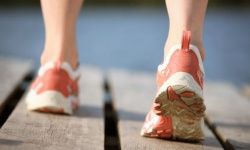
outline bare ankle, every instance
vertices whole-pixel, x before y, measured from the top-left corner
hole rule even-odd
[[[164,48],[164,59],[167,54],[170,48],[171,50],[172,46],[182,43],[181,42],[183,32],[179,32],[179,33],[175,31],[174,33],[174,31],[170,31],[169,35]],[[201,35],[194,32],[190,32],[192,33],[191,38],[190,44],[191,42],[191,44],[196,46],[199,50],[202,58],[204,61],[205,55],[205,51],[202,40]]]
[[[67,62],[71,65],[73,69],[76,69],[78,65],[78,58],[77,54],[71,54],[74,52],[67,54],[64,52],[57,52],[48,50],[44,50],[43,54],[41,56],[41,60],[40,60],[42,65],[46,64],[48,62],[54,62],[56,61]]]

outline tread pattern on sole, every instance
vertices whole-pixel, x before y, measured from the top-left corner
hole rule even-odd
[[[195,92],[185,86],[181,85],[173,85],[175,86],[171,86],[167,87],[166,91],[163,92],[158,95],[155,100],[156,105],[155,109],[159,112],[158,114],[165,116],[171,116],[173,129],[172,138],[175,139],[194,141],[199,141],[203,139],[203,134],[201,126],[203,119],[205,108],[205,106],[202,98],[198,96]]]
[[[145,123],[141,131],[141,135],[147,137],[151,137],[158,138],[167,139],[171,138],[173,130],[172,127],[172,118],[169,116],[161,116],[155,115],[155,113],[151,111],[151,112],[146,116],[152,118],[157,121],[146,121],[146,125]],[[155,116],[150,116],[153,115]],[[161,122],[158,122],[159,121]]]

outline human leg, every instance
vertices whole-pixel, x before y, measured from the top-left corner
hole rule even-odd
[[[156,78],[158,90],[154,99],[153,105],[146,117],[145,122],[141,131],[141,136],[169,139],[196,140],[194,141],[203,140],[203,134],[201,126],[202,125],[205,108],[203,101],[203,83],[204,69],[203,67],[204,51],[202,43],[202,37],[203,23],[207,1],[183,0],[175,0],[177,1],[166,0],[170,19],[170,26],[169,33],[165,48],[165,54],[163,63],[159,65]],[[201,13],[203,14],[196,14]]]
[[[78,14],[80,10],[81,6],[83,0],[41,0],[42,9],[45,25],[45,44],[41,59],[41,63],[44,64],[50,61],[65,61],[71,64],[73,68],[76,68],[78,61],[78,55],[76,41],[76,23]]]
[[[174,45],[179,43],[181,39],[183,31],[186,30],[190,30],[192,34],[192,36],[191,43],[197,46],[199,49],[203,58],[205,57],[205,51],[204,49],[202,40],[203,34],[204,19],[207,6],[208,0],[198,0],[200,1],[194,0],[166,0],[167,10],[168,10],[169,22],[169,29],[168,36],[165,47],[165,56],[170,48]]]
[[[79,103],[78,92],[78,80],[80,75],[77,71],[78,58],[76,42],[76,29],[75,29],[77,17],[81,7],[82,0],[41,0],[43,14],[45,25],[45,43],[44,50],[41,57],[41,66],[39,70],[36,79],[32,83],[29,91],[26,97],[27,108],[30,110],[35,110],[45,112],[72,114],[74,110],[78,107]]]

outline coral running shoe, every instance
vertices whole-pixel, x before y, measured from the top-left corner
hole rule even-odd
[[[34,80],[26,97],[26,102],[28,110],[35,110],[37,111],[53,113],[72,114],[74,110],[78,107],[79,103],[78,94],[78,81],[80,76],[78,72],[72,69],[70,65],[66,62],[49,62],[42,66],[41,67],[38,72],[37,78]]]
[[[203,119],[205,108],[203,101],[203,84],[204,70],[201,55],[197,47],[190,44],[191,32],[189,31],[183,31],[182,44],[173,46],[169,51],[163,64],[159,65],[156,77],[158,91],[154,100],[152,108],[146,117],[145,122],[142,128],[141,133],[142,136],[169,139],[174,139],[192,141],[199,141],[203,139],[203,134],[202,129],[203,123]]]

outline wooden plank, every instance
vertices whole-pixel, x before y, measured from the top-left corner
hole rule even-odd
[[[210,82],[206,84],[205,93],[206,102],[208,118],[211,125],[214,126],[217,133],[224,142],[227,148],[240,149],[250,149],[250,101],[245,97],[241,95],[240,91],[238,91],[237,87],[229,83]]]
[[[80,99],[81,103],[80,107],[73,116],[49,114],[27,111],[23,98],[2,128],[0,132],[0,150],[11,149],[25,150],[34,149],[41,149],[56,150],[54,149],[70,150],[82,149],[89,150],[97,150],[104,149],[104,131],[103,108],[103,94],[102,86],[103,78],[101,73],[99,70],[89,67],[84,67],[80,69],[82,76],[80,82]]]
[[[250,85],[248,84],[243,86],[242,86],[241,90],[244,96],[245,95],[250,101]]]
[[[31,72],[32,65],[31,61],[24,60],[11,58],[3,58],[1,55],[0,60],[0,84],[1,82],[0,91],[0,112],[1,112],[5,104],[5,102],[7,98],[11,93],[24,78],[27,74]]]
[[[212,133],[211,133],[206,126],[204,130],[206,136],[204,141],[200,143],[189,143],[157,139],[142,137],[140,135],[140,130],[144,121],[145,115],[149,110],[152,104],[152,100],[156,91],[155,79],[153,74],[133,72],[119,71],[111,71],[108,77],[111,84],[111,88],[114,99],[114,103],[115,107],[118,111],[118,127],[120,138],[121,144],[121,148],[125,150],[130,149],[135,149],[139,150],[152,149],[156,150],[161,149],[190,149],[194,150],[205,149],[213,150],[218,149],[223,149],[219,143]]]

